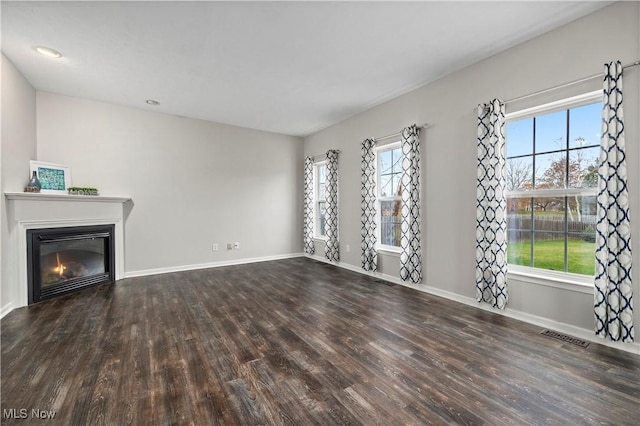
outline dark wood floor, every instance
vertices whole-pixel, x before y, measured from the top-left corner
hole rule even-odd
[[[403,287],[376,282],[365,276],[303,258],[129,279],[11,312],[1,322],[2,363],[1,367],[3,424],[117,425],[222,424],[352,425],[467,424],[472,425],[601,424],[637,424],[640,413],[640,356],[592,343],[586,349],[540,335],[540,328]],[[37,420],[32,410],[56,412],[53,421]]]

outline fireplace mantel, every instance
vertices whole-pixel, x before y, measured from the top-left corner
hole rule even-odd
[[[37,193],[15,192],[5,192],[4,195],[9,200],[41,201],[62,201],[97,202],[124,203],[132,199],[129,197],[102,196],[82,195],[72,195],[49,193]]]
[[[9,230],[8,277],[11,284],[11,296],[2,300],[3,306],[0,306],[0,317],[13,309],[28,305],[27,282],[26,234],[28,229],[114,224],[115,228],[115,280],[124,278],[124,235],[125,203],[129,205],[128,209],[132,208],[131,197],[111,196],[73,195],[44,193],[4,192],[7,210],[7,222]]]

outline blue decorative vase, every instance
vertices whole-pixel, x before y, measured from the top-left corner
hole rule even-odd
[[[39,193],[41,190],[41,184],[37,176],[37,172],[33,170],[32,175],[32,176],[27,185],[25,188],[25,192]]]

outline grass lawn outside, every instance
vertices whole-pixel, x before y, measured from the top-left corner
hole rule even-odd
[[[508,252],[508,263],[525,266],[531,266],[538,268],[564,272],[564,240],[558,240],[536,241],[534,247],[534,263],[531,265],[531,245],[530,241],[522,242],[511,242],[507,244]],[[595,243],[577,239],[570,239],[568,242],[568,259],[567,272],[575,273],[585,275],[594,275],[595,269]]]

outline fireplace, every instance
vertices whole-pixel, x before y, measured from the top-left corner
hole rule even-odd
[[[28,303],[30,304],[49,299],[98,284],[111,282],[115,281],[114,230],[114,225],[99,225],[95,226],[86,226],[64,227],[32,229],[27,230],[27,253]]]
[[[2,243],[7,245],[8,265],[2,267],[3,279],[2,297],[0,301],[0,318],[14,309],[26,306],[41,298],[34,299],[33,282],[33,258],[28,259],[27,241],[34,237],[27,238],[27,232],[53,228],[86,227],[113,225],[114,229],[110,243],[114,248],[115,256],[110,249],[104,251],[111,257],[105,263],[114,281],[125,278],[125,259],[124,255],[125,227],[125,219],[135,206],[130,197],[114,196],[91,196],[42,193],[5,192],[6,205],[6,221],[8,228],[8,239]],[[115,262],[115,271],[112,267]]]

